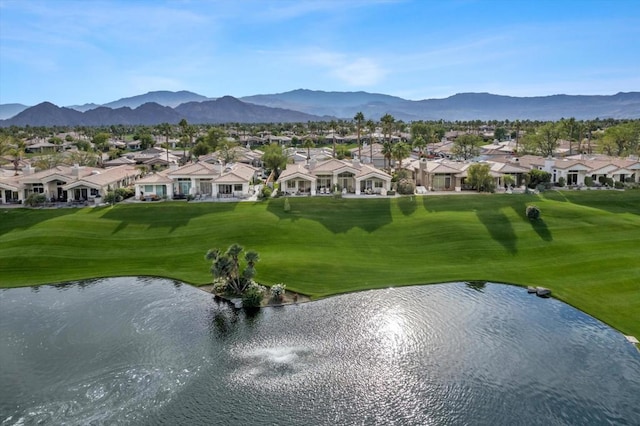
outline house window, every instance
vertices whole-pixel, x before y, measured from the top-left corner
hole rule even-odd
[[[152,193],[153,191],[153,185],[145,185],[144,188],[144,193]]]
[[[178,193],[181,194],[188,194],[190,193],[191,185],[191,179],[187,178],[178,178]]]
[[[35,184],[33,184],[32,189],[34,193],[40,193],[40,194],[44,193],[44,189],[43,184],[37,183]]]
[[[234,192],[242,192],[243,188],[243,184],[234,184]]]
[[[296,182],[294,180],[291,180],[287,181],[287,188],[290,189],[294,189],[296,186]]]
[[[574,170],[569,170],[567,176],[567,184],[570,185],[576,185],[578,182],[578,171]]]
[[[374,182],[374,187],[377,188],[383,188],[383,181],[377,180],[375,181]]]
[[[91,188],[90,191],[91,196],[95,197],[96,196],[100,193],[99,192],[97,189],[93,188]]]

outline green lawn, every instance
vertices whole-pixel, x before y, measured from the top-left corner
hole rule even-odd
[[[0,209],[0,287],[11,287],[117,275],[148,275],[168,277],[199,285],[210,282],[209,265],[203,256],[210,247],[226,248],[235,242],[260,254],[257,279],[268,284],[283,282],[290,289],[318,297],[371,288],[454,281],[480,280],[550,287],[555,296],[629,334],[640,336],[640,191],[553,191],[538,195],[463,195],[365,199],[289,198],[291,212],[284,212],[284,198],[261,203],[201,203],[167,202],[155,204],[123,204],[114,207],[46,210]],[[543,221],[532,223],[524,217],[525,207],[533,202],[541,208]]]

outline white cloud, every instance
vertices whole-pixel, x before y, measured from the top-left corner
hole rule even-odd
[[[376,85],[382,81],[387,73],[381,66],[374,61],[368,58],[358,58],[350,62],[348,61],[345,63],[336,65],[330,73],[351,86],[361,86],[363,87]]]
[[[348,54],[323,51],[317,51],[310,54],[301,55],[302,62],[309,64],[322,67],[327,71],[329,75],[339,80],[343,83],[355,87],[366,87],[375,85],[381,83],[387,75],[388,71],[376,61],[371,58],[365,57],[354,57]]]

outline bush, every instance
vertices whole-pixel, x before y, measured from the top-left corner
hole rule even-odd
[[[529,188],[535,188],[542,183],[546,183],[551,181],[551,174],[545,171],[534,169],[527,173],[526,177],[528,184]]]
[[[598,179],[601,184],[607,186],[612,187],[614,184],[614,182],[612,178],[604,177],[606,176],[600,176]]]
[[[270,291],[272,300],[281,301],[286,291],[286,289],[285,291],[286,285],[282,284],[276,284],[271,287]]]
[[[615,181],[614,183],[614,187],[617,189],[622,189],[624,188],[624,184],[623,183],[619,181]]]
[[[536,220],[540,218],[540,214],[541,214],[540,210],[537,206],[533,205],[531,205],[526,207],[526,215],[528,219],[532,220]]]
[[[594,186],[594,182],[592,177],[590,176],[586,176],[584,180],[584,184],[588,187],[592,187]]]
[[[271,197],[272,193],[272,189],[268,186],[263,186],[259,196],[260,199],[267,199]]]
[[[395,196],[396,192],[395,190],[389,190],[388,192],[387,190],[387,195],[391,196]]]
[[[261,286],[254,282],[251,282],[243,293],[242,296],[243,307],[248,308],[257,307],[261,306],[265,290],[264,286]]]
[[[228,284],[226,279],[222,278],[215,278],[213,282],[213,293],[218,294],[225,294],[228,290]]]
[[[122,200],[122,197],[118,195],[115,191],[108,191],[105,196],[104,198],[104,202],[110,204],[114,204]]]
[[[563,177],[561,177],[559,178],[557,183],[559,187],[564,187],[566,184],[566,179]]]
[[[414,194],[415,190],[415,185],[413,181],[409,179],[401,179],[397,184],[397,190],[399,194],[405,195],[409,195]]]
[[[29,195],[25,201],[25,205],[32,207],[36,207],[36,206],[44,204],[46,201],[46,196],[42,194],[38,193],[33,193]]]
[[[116,195],[120,198],[118,201],[129,198],[133,196],[134,196],[135,192],[133,188],[127,188],[121,187],[123,188],[118,188],[114,191]]]

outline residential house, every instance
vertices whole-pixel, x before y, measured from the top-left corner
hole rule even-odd
[[[251,195],[253,181],[259,172],[259,169],[243,163],[231,163],[226,165],[203,162],[185,164],[181,167],[174,166],[160,172],[148,175],[136,182],[135,189],[135,196],[139,199],[148,197],[185,198],[189,196],[207,198],[245,198]]]
[[[4,178],[0,178],[0,201],[4,203],[23,203],[30,194],[35,193],[43,194],[49,200],[61,202],[74,201],[92,202],[106,195],[108,191],[118,188],[130,186],[142,173],[135,167],[128,165],[123,165],[106,169],[80,166],[61,166],[37,172],[31,165],[24,168],[21,175]]]
[[[278,180],[282,192],[289,194],[304,194],[308,195],[329,194],[338,189],[348,194],[384,194],[391,189],[391,176],[386,173],[367,164],[363,164],[357,159],[350,161],[331,159],[320,162],[311,159],[307,165],[299,164],[289,164],[281,174]]]

